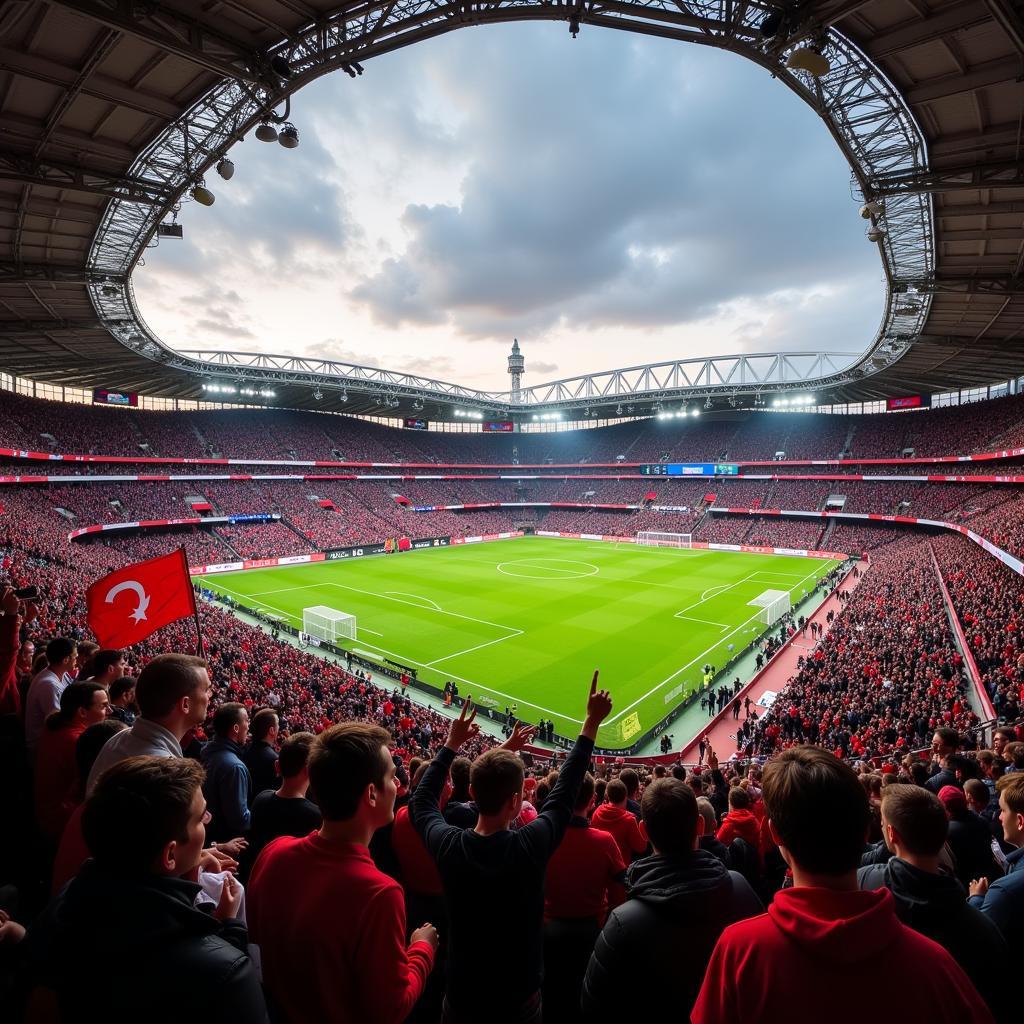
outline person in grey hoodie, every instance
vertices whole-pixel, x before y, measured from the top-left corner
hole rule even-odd
[[[764,907],[743,876],[728,870],[719,858],[699,846],[706,826],[692,789],[680,780],[662,779],[647,787],[641,801],[642,817],[655,854],[634,862],[626,874],[627,901],[612,911],[596,942],[585,977],[581,997],[586,1022],[616,1022],[633,1019],[638,1011],[635,984],[637,977],[672,978],[672,984],[645,990],[642,1012],[645,1019],[666,1019],[694,1003],[704,977],[704,969],[721,931],[729,924],[762,913]]]
[[[944,947],[972,981],[998,1022],[1011,1019],[1004,995],[1010,949],[996,925],[968,903],[965,889],[954,876],[941,870],[941,856],[947,837],[949,823],[942,802],[926,789],[912,785],[893,785],[883,788],[881,818],[884,841],[893,854],[889,862],[859,868],[858,885],[863,890],[889,889],[895,899],[897,916],[905,924]]]

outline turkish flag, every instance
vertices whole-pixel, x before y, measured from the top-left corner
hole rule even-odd
[[[101,646],[108,648],[124,648],[140,642],[162,627],[178,620],[195,614],[195,602],[184,549],[182,548],[169,554],[128,566],[104,577],[91,585],[86,594],[88,622]]]

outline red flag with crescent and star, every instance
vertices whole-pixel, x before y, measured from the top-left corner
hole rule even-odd
[[[140,642],[159,629],[173,622],[196,614],[195,598],[191,583],[184,549],[179,549],[169,554],[131,565],[107,575],[91,585],[86,594],[88,622],[101,646],[107,648],[124,648]]]

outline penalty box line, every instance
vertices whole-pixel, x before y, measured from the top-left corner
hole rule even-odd
[[[631,704],[605,721],[605,726],[612,723],[631,711],[681,674],[712,652],[724,642],[750,624],[757,617],[756,613],[736,627],[729,633],[719,639],[710,647],[673,673]],[[790,590],[790,594],[802,583],[816,575],[817,568],[800,579]],[[825,572],[834,564],[834,560],[827,560]]]

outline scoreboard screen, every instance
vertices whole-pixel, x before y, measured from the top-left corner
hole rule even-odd
[[[428,430],[428,421],[425,419],[417,417],[409,417],[404,420],[405,429]]]
[[[706,463],[692,464],[672,463],[642,464],[640,468],[641,475],[658,476],[730,476],[739,474],[739,468],[737,464],[716,464]]]

